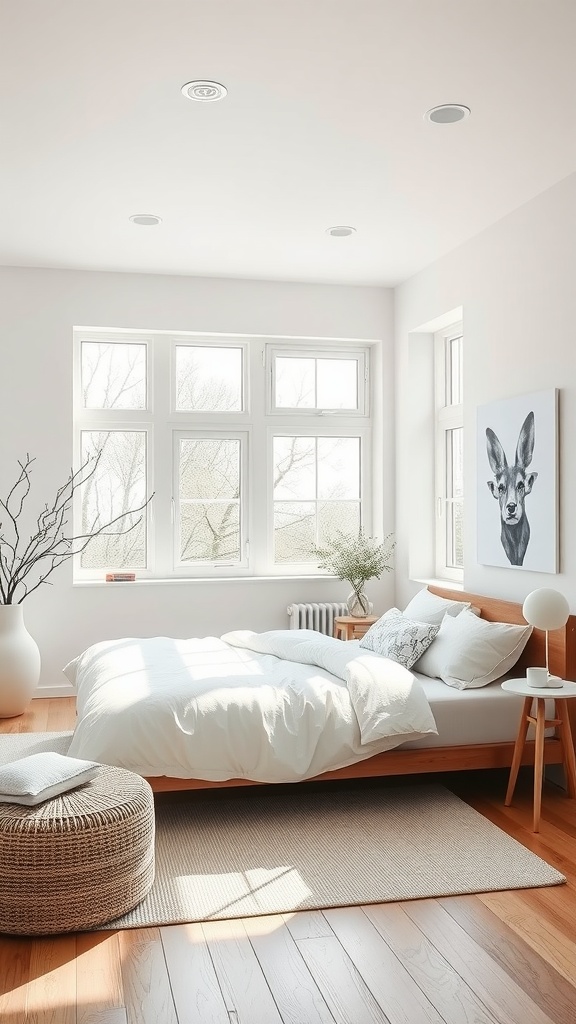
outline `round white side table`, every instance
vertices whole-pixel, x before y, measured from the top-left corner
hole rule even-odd
[[[525,697],[514,749],[508,787],[504,805],[510,807],[522,758],[527,733],[530,723],[535,726],[534,794],[533,815],[533,832],[539,832],[544,761],[544,738],[545,730],[552,727],[557,728],[562,750],[562,763],[565,771],[568,795],[572,798],[576,797],[576,759],[567,703],[568,699],[576,697],[576,683],[563,680],[562,686],[537,688],[528,685],[526,678],[508,679],[501,684],[502,689]],[[546,699],[555,701],[554,719],[546,720],[545,711],[545,703]],[[536,715],[532,714],[533,703],[536,702]]]

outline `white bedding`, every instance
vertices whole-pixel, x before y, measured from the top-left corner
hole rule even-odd
[[[407,748],[417,748],[485,743],[512,742],[516,739],[523,698],[502,688],[498,680],[483,687],[467,690],[459,690],[447,685],[441,679],[435,679],[413,672],[422,686],[431,708],[437,725],[438,733],[407,744]],[[553,701],[546,700],[546,718],[554,718]],[[528,739],[534,739],[534,729],[530,725]],[[549,737],[555,733],[553,728],[545,732]]]
[[[414,741],[408,741],[401,747],[408,749],[414,749],[487,743],[512,742],[516,739],[523,698],[501,688],[501,679],[479,688],[460,690],[446,684],[442,679],[429,677],[416,671],[416,666],[410,670],[422,687],[435,719],[437,732]],[[546,701],[546,718],[554,718],[553,701]],[[349,646],[361,652],[360,641],[348,641]],[[529,726],[528,738],[533,740],[534,728]],[[545,731],[547,736],[554,736],[554,728]],[[507,677],[514,676],[516,672],[510,671]]]
[[[129,638],[95,644],[65,669],[67,676],[76,684],[78,721],[68,754],[126,768],[143,775],[222,781],[237,777],[262,782],[294,782],[368,758],[378,752],[436,733],[436,725],[421,685],[412,674],[393,662],[309,630],[281,630],[259,634],[247,632],[229,633],[218,639]]]

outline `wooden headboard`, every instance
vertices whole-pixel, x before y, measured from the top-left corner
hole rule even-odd
[[[489,621],[499,621],[522,625],[527,623],[522,614],[522,606],[516,603],[455,590],[430,585],[428,589],[438,596],[457,601],[467,601],[481,610],[481,616]],[[551,672],[565,679],[576,680],[576,615],[570,615],[566,626],[559,630],[549,632],[549,667]],[[523,671],[529,666],[545,666],[545,635],[543,631],[534,629],[530,638],[516,666]]]

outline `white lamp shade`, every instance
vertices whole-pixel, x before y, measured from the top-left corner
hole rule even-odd
[[[530,593],[526,598],[523,605],[523,615],[527,622],[537,628],[546,631],[559,629],[565,625],[568,619],[570,612],[568,603],[564,595],[552,589],[542,588]]]

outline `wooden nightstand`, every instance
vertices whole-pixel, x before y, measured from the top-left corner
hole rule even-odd
[[[539,832],[543,770],[544,733],[547,728],[555,727],[561,741],[568,796],[576,798],[576,761],[567,703],[568,699],[576,697],[576,683],[564,680],[562,687],[552,687],[536,688],[529,686],[525,678],[505,680],[501,685],[504,690],[523,696],[524,700],[511,768],[508,787],[505,800],[505,806],[511,805],[529,724],[535,725],[534,802],[533,821],[533,832]],[[545,708],[545,700],[555,701],[555,710],[553,719],[546,720]],[[533,701],[536,703],[536,715],[532,714]]]
[[[334,638],[346,640],[360,639],[365,634],[372,624],[378,620],[379,616],[354,617],[356,616],[336,616],[334,622]]]

